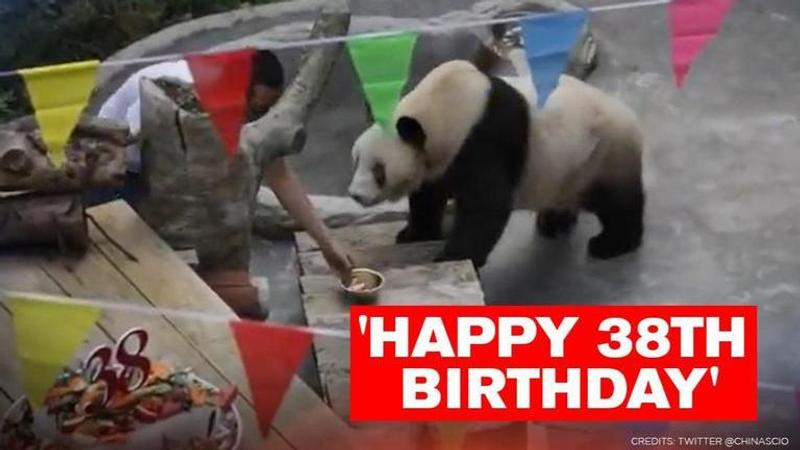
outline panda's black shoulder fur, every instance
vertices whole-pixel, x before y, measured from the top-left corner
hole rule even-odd
[[[518,91],[501,79],[487,74],[490,83],[489,94],[481,117],[473,126],[462,147],[453,162],[448,173],[472,172],[480,172],[494,166],[514,187],[518,186],[527,160],[530,119],[528,102]]]
[[[458,153],[442,178],[424,186],[410,196],[410,218],[408,227],[397,237],[400,242],[418,240],[437,239],[441,237],[441,219],[447,197],[454,197],[456,204],[456,214],[454,226],[439,260],[471,259],[477,266],[483,265],[489,253],[503,232],[513,207],[514,196],[527,162],[530,120],[529,105],[520,93],[501,79],[487,75],[490,82],[488,97],[481,117],[475,122]]]

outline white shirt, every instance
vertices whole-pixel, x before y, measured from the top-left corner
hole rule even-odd
[[[137,136],[141,128],[140,105],[140,83],[143,78],[154,79],[167,77],[174,78],[190,83],[194,82],[192,75],[187,62],[182,60],[160,63],[143,68],[132,75],[123,83],[121,87],[108,98],[99,111],[98,117],[127,122],[129,126],[131,134]],[[128,171],[139,172],[141,164],[139,150],[135,145],[128,148]]]
[[[140,114],[140,83],[142,78],[153,79],[166,77],[175,78],[190,83],[194,81],[187,62],[183,60],[160,63],[143,68],[128,78],[117,91],[108,98],[101,108],[98,117],[123,121],[127,121],[130,127],[131,134],[135,135],[139,133],[141,121]]]

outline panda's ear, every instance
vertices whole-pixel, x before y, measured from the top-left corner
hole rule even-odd
[[[401,116],[396,123],[396,127],[398,134],[402,140],[418,150],[423,151],[425,147],[426,137],[425,133],[420,123],[416,119],[406,116]]]

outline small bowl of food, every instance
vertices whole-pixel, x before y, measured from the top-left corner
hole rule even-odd
[[[385,282],[384,276],[379,272],[366,268],[356,268],[351,271],[350,283],[341,282],[340,284],[345,293],[353,300],[360,301],[367,301],[376,299],[378,294]]]

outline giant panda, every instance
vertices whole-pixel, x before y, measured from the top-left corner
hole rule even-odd
[[[645,197],[641,178],[643,137],[636,114],[620,101],[571,76],[562,75],[558,85],[541,110],[536,109],[536,95],[522,86],[533,86],[529,78],[504,79],[487,74],[468,61],[448,61],[432,70],[400,101],[386,130],[375,123],[359,136],[351,150],[356,169],[349,187],[350,196],[365,207],[409,195],[409,223],[397,236],[398,242],[442,239],[442,216],[449,198],[455,199],[455,220],[439,260],[471,259],[478,268],[482,266],[503,232],[513,208],[537,210],[536,230],[551,239],[571,232],[581,209],[596,214],[603,230],[588,242],[589,255],[603,260],[637,250],[642,240]]]

